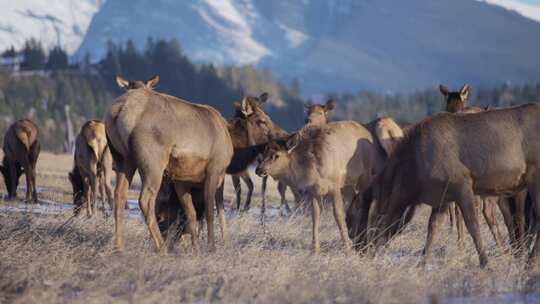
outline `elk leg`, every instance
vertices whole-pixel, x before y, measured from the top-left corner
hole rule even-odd
[[[93,174],[90,178],[90,190],[91,188],[90,194],[92,205],[93,212],[97,209],[98,211],[97,202],[96,204],[97,188],[97,175]]]
[[[191,236],[192,244],[193,249],[195,253],[199,253],[198,239],[197,222],[197,218],[196,211],[193,204],[192,197],[190,191],[181,183],[177,182],[173,185],[175,186],[175,190],[186,215],[187,223],[188,230]]]
[[[452,201],[450,204],[449,202],[449,207],[447,210],[447,212],[449,216],[449,222],[450,232],[452,232],[454,225],[456,225],[455,215],[454,208],[455,210],[455,205]]]
[[[348,236],[348,234],[345,217],[342,194],[340,189],[336,189],[333,193],[333,207],[334,215],[337,225],[339,229],[343,244],[345,252],[351,252],[352,243]]]
[[[8,161],[7,164],[10,176],[11,176],[10,183],[10,189],[8,189],[8,197],[9,199],[13,199],[17,197],[17,182],[19,177],[17,175],[17,168],[18,164],[14,161]],[[28,184],[27,187],[28,189]]]
[[[250,209],[250,207],[254,186],[253,182],[247,170],[244,172],[243,172],[241,176],[240,176],[248,188],[248,190],[245,207],[244,206],[244,211],[246,211]]]
[[[83,182],[83,189],[85,197],[86,202],[86,206],[87,216],[90,217],[94,214],[93,213],[91,201],[91,189],[90,182],[88,177],[84,177]]]
[[[124,218],[124,210],[126,206],[127,200],[127,192],[132,179],[135,172],[135,167],[131,164],[125,161],[122,166],[118,169],[116,183],[114,199],[115,201],[114,207],[115,225],[115,235],[116,247],[119,251],[123,250],[124,246],[123,230],[124,230],[123,224]]]
[[[514,247],[516,244],[517,238],[516,240],[515,227],[514,222],[511,210],[509,204],[514,201],[513,200],[507,199],[500,197],[497,202],[497,204],[501,213],[503,217],[504,222],[507,229],[511,247]]]
[[[281,201],[281,207],[285,206],[286,212],[289,213],[290,213],[291,210],[288,203],[286,199],[286,195],[287,185],[284,183],[280,181],[278,181],[278,186],[277,184],[278,191],[280,195]],[[265,178],[267,178],[266,176]]]
[[[109,170],[104,170],[103,177],[103,182],[105,190],[105,193],[107,198],[107,202],[111,211],[113,208],[113,192],[111,184],[111,181],[110,172],[107,171]]]
[[[30,165],[27,160],[24,165],[25,176],[26,182],[26,202],[33,202],[32,197],[33,190],[32,179],[32,171],[30,167]]]
[[[264,176],[262,179],[261,190],[262,199],[261,214],[263,218],[265,214],[266,204],[266,193],[268,176]]]
[[[216,207],[217,209],[220,226],[221,231],[222,239],[225,245],[227,242],[228,237],[227,233],[225,217],[224,206],[224,199],[223,195],[224,189],[224,183],[221,183],[216,193]]]
[[[146,172],[141,172],[142,184],[142,189],[139,198],[139,206],[141,211],[144,216],[147,225],[151,236],[158,251],[162,252],[166,250],[166,246],[164,246],[164,241],[158,226],[155,214],[155,201],[162,179],[162,170],[153,171],[147,175]]]
[[[214,225],[214,209],[216,198],[216,192],[220,185],[220,179],[222,178],[222,174],[218,174],[212,171],[211,166],[207,171],[207,176],[204,187],[205,210],[205,214],[207,225],[208,242],[209,250],[211,252],[215,251]],[[225,227],[222,227],[223,231],[225,230]]]
[[[515,222],[517,227],[518,243],[519,249],[519,253],[522,254],[526,243],[526,219],[525,221],[526,213],[526,205],[527,191],[523,191],[516,194],[515,205]]]
[[[493,201],[489,198],[483,198],[483,215],[493,236],[498,247],[503,251],[502,237],[499,228],[498,222],[495,216],[495,208],[494,210],[495,205]]]
[[[232,175],[232,181],[236,196],[236,206],[238,211],[240,211],[241,199],[241,188],[240,179],[238,176],[234,175]]]
[[[425,265],[430,262],[432,257],[432,253],[433,243],[438,233],[439,228],[444,220],[444,216],[448,209],[442,210],[433,206],[429,220],[427,236],[425,246],[423,252],[424,258],[420,265]]]
[[[319,231],[320,219],[321,207],[320,209],[321,201],[321,196],[320,198],[319,196],[314,199],[310,197],[312,204],[312,226],[313,224],[312,230],[313,228],[312,235],[312,250],[314,254],[319,254],[320,252],[320,246]]]
[[[458,194],[459,198],[457,202],[462,213],[465,224],[468,230],[472,237],[477,251],[479,256],[480,267],[485,268],[483,267],[487,266],[488,260],[487,256],[483,242],[481,238],[480,228],[478,219],[477,212],[475,205],[476,199],[471,188],[465,188]]]
[[[529,257],[529,264],[532,268],[540,266],[540,227],[537,223],[533,223],[532,232],[536,234],[536,239],[531,253]],[[529,187],[529,189],[532,201],[532,211],[535,216],[536,220],[540,219],[540,184],[539,186]]]
[[[458,236],[457,238],[458,248],[463,248],[464,244],[464,226],[465,226],[464,222],[464,218],[460,209],[454,204],[454,215],[456,222],[457,232]]]

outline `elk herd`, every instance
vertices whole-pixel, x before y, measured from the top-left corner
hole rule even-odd
[[[268,176],[277,181],[282,206],[288,213],[291,209],[284,193],[290,189],[294,197],[294,209],[300,213],[310,209],[312,216],[312,251],[319,254],[321,211],[327,201],[331,204],[344,251],[374,252],[402,231],[412,219],[419,204],[431,206],[423,263],[430,261],[434,241],[447,215],[458,230],[458,243],[463,242],[463,225],[472,237],[482,267],[488,264],[486,247],[480,233],[478,213],[480,208],[498,247],[505,247],[495,212],[499,208],[507,228],[511,246],[518,255],[530,251],[530,265],[540,265],[540,237],[536,237],[540,213],[540,104],[533,103],[504,109],[483,109],[467,105],[469,85],[454,93],[441,84],[440,90],[446,101],[446,112],[433,115],[412,125],[401,127],[391,118],[383,117],[366,124],[349,121],[329,122],[328,115],[336,106],[334,99],[322,104],[307,104],[305,125],[292,134],[277,126],[262,109],[269,96],[265,93],[258,97],[246,96],[234,104],[235,115],[227,121],[213,107],[189,102],[154,90],[159,81],[157,76],[147,81],[129,81],[117,76],[117,83],[125,92],[111,104],[102,121],[92,119],[83,125],[76,140],[73,170],[68,174],[73,190],[74,213],[92,216],[96,211],[98,199],[102,203],[101,210],[114,209],[116,248],[121,251],[124,246],[124,214],[128,190],[137,171],[140,175],[141,187],[138,202],[155,247],[161,251],[185,233],[190,235],[193,249],[199,251],[199,233],[206,222],[208,250],[215,251],[214,218],[216,212],[223,242],[227,242],[224,195],[224,178],[230,174],[236,193],[236,210],[249,210],[254,187],[248,169],[254,164],[256,174],[262,177],[262,214],[266,206],[265,190]],[[15,197],[19,178],[24,172],[26,178],[26,201],[37,202],[35,167],[40,150],[38,127],[31,121],[23,118],[9,127],[4,138],[4,157],[0,169],[3,175],[9,198]],[[241,180],[248,186],[247,198],[242,209]],[[116,174],[115,190],[111,185],[113,170]]]

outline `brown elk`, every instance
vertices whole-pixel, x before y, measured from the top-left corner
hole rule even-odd
[[[388,241],[389,237],[398,232],[401,224],[400,218],[420,201],[433,207],[428,227],[424,261],[429,261],[434,238],[450,202],[455,201],[461,210],[468,230],[472,237],[479,255],[480,265],[485,266],[489,261],[481,238],[475,204],[477,203],[476,195],[498,195],[514,193],[526,188],[530,191],[536,218],[540,215],[540,177],[538,173],[540,162],[540,136],[537,131],[540,126],[540,104],[528,104],[522,106],[467,115],[439,114],[422,121],[410,130],[389,161],[375,183],[376,210],[373,215],[381,217],[381,221],[374,221],[374,228],[383,235],[376,241],[379,246]],[[537,266],[540,256],[540,238],[537,237],[530,259]]]
[[[195,185],[203,189],[208,236],[209,251],[215,250],[214,231],[214,206],[217,207],[222,237],[226,240],[226,233],[223,200],[216,197],[217,189],[222,187],[226,170],[233,156],[233,144],[227,128],[227,123],[219,113],[211,107],[192,103],[175,97],[157,92],[151,89],[157,84],[159,78],[155,77],[141,86],[130,88],[122,95],[115,100],[105,115],[105,124],[109,144],[117,170],[117,179],[115,193],[115,232],[117,249],[124,248],[123,232],[123,212],[126,201],[127,190],[134,174],[137,169],[142,179],[142,187],[139,199],[139,205],[157,250],[165,249],[164,242],[156,220],[155,209],[155,200],[165,173],[174,183],[175,190],[185,211],[194,249],[198,251],[198,236],[195,210],[189,190]],[[130,83],[118,77],[118,84]]]
[[[309,103],[305,105],[306,113],[305,126],[320,126],[328,123],[328,116],[331,111],[335,108],[336,102],[334,99],[330,99],[323,105],[319,104],[315,104]]]
[[[463,113],[467,114],[472,113],[477,113],[485,110],[475,106],[467,106],[468,98],[470,91],[470,87],[468,84],[464,84],[460,91],[455,92],[450,92],[446,86],[442,85],[439,86],[440,91],[445,99],[445,111],[452,113]],[[498,222],[495,215],[495,204],[499,201],[497,197],[481,197],[482,207],[482,212],[488,226],[499,248],[503,248],[502,236],[500,232]],[[458,209],[455,203],[451,203],[449,207],[450,222],[450,226],[456,225],[458,234],[458,244],[462,247],[464,227],[463,218]]]
[[[81,207],[84,205],[88,216],[92,216],[94,212],[95,202],[97,194],[97,190],[99,190],[104,211],[104,203],[106,199],[110,208],[113,209],[113,202],[111,181],[112,171],[112,157],[107,142],[104,122],[97,120],[90,120],[83,125],[75,143],[74,168],[69,174],[69,179],[72,184],[75,209],[75,214],[79,213]]]
[[[164,176],[156,198],[156,205],[155,212],[159,229],[164,239],[168,239],[170,247],[185,233],[187,233],[188,221],[185,209],[180,202],[174,187],[174,183],[165,176]],[[193,200],[196,214],[196,219],[199,223],[199,227],[202,227],[205,211],[205,207],[203,193],[202,189],[198,187],[194,187],[189,189]]]
[[[262,109],[262,104],[266,102],[268,98],[268,94],[264,93],[258,97],[247,96],[243,98],[241,102],[235,102],[235,117],[228,121],[228,129],[231,136],[234,149],[233,159],[227,169],[227,173],[232,175],[233,184],[236,194],[236,200],[237,210],[240,210],[241,196],[240,178],[245,182],[248,187],[248,192],[245,205],[244,210],[248,210],[250,206],[253,189],[253,183],[247,170],[248,166],[254,163],[257,157],[264,149],[270,138],[282,138],[288,136],[288,133],[273,123],[271,119]],[[282,183],[278,181],[278,188],[281,198],[281,205],[289,209],[285,196],[286,186]],[[262,212],[264,212],[266,198],[265,191],[266,193],[267,176],[262,179]]]
[[[5,135],[3,146],[4,156],[0,170],[3,175],[5,184],[8,192],[8,198],[11,199],[15,198],[20,176],[24,173],[26,177],[26,202],[32,202],[37,203],[36,178],[36,174],[35,170],[40,151],[39,134],[38,128],[31,120],[25,119],[21,119],[12,124],[8,129]]]
[[[293,185],[296,190],[312,202],[313,228],[313,235],[312,244],[314,253],[320,252],[319,235],[320,209],[324,198],[329,197],[333,204],[334,216],[339,229],[345,250],[349,250],[352,244],[347,234],[343,204],[343,196],[347,196],[345,201],[351,201],[356,190],[361,193],[370,184],[375,173],[382,169],[384,158],[379,151],[372,135],[368,130],[356,122],[348,121],[342,121],[327,124],[316,128],[307,128],[290,137],[289,141],[285,144],[276,141],[269,145],[264,154],[263,159],[257,168],[256,173],[261,176],[269,175],[282,180],[289,184]]]

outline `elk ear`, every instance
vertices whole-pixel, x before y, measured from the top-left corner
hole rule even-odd
[[[334,109],[336,105],[336,101],[333,99],[329,99],[326,103],[324,107],[325,108],[325,112],[328,112]]]
[[[159,83],[160,79],[161,78],[157,75],[147,81],[145,85],[146,85],[147,88],[152,89]]]
[[[292,134],[286,142],[285,147],[286,145],[287,152],[288,154],[292,153],[294,149],[298,146],[299,142],[299,138],[298,134]]]
[[[116,81],[118,86],[126,91],[129,87],[130,82],[129,81],[125,79],[120,76],[116,76]]]
[[[462,101],[466,101],[469,95],[470,90],[470,86],[467,84],[466,84],[461,88],[460,92],[460,96]]]
[[[270,95],[266,92],[262,93],[258,98],[258,99],[260,103],[264,103],[268,100],[269,96]]]
[[[448,88],[445,86],[441,84],[439,87],[439,89],[443,96],[446,96],[444,97],[448,96],[449,92]]]
[[[253,113],[253,110],[250,104],[247,99],[247,98],[244,97],[241,102],[240,107],[241,112],[247,117]]]

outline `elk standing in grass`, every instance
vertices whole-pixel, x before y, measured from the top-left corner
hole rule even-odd
[[[216,200],[216,191],[222,186],[226,170],[233,156],[233,146],[227,127],[227,123],[219,113],[211,107],[192,103],[152,90],[160,78],[156,77],[134,88],[129,87],[130,82],[118,77],[116,81],[128,91],[116,99],[105,115],[105,122],[108,140],[117,170],[117,179],[115,193],[115,232],[117,248],[121,250],[124,246],[123,231],[123,213],[128,188],[136,169],[141,176],[142,187],[139,199],[139,205],[157,250],[165,249],[164,242],[156,220],[155,209],[155,200],[165,173],[174,183],[175,190],[185,211],[194,249],[198,251],[198,236],[195,210],[189,189],[195,185],[203,189],[208,236],[209,251],[215,250],[214,231],[214,206],[217,206],[223,240],[226,239],[226,232],[223,201],[221,197]]]
[[[247,170],[249,166],[255,162],[257,157],[264,149],[270,138],[283,138],[289,135],[288,133],[276,125],[266,113],[261,108],[262,104],[266,102],[268,98],[268,94],[264,93],[258,97],[246,96],[241,101],[234,104],[236,112],[235,117],[228,121],[228,129],[231,136],[234,149],[233,159],[227,169],[227,173],[232,175],[233,184],[236,194],[236,202],[237,210],[240,210],[241,196],[240,178],[244,181],[248,187],[248,192],[244,209],[249,210],[254,186]],[[285,198],[286,185],[278,181],[278,188],[281,198],[281,206],[285,206],[288,211],[289,207]],[[262,212],[264,213],[266,197],[266,192],[267,176],[262,179]]]
[[[36,174],[35,170],[37,161],[40,151],[39,134],[37,126],[31,120],[25,119],[21,119],[12,124],[8,129],[5,135],[3,146],[4,156],[0,170],[3,175],[5,184],[8,192],[8,198],[11,199],[15,198],[20,176],[24,173],[26,177],[26,202],[32,202],[37,203],[36,178]]]
[[[470,92],[470,86],[466,83],[458,92],[451,92],[446,86],[442,85],[438,86],[443,97],[444,95],[446,111],[452,113],[460,113],[462,114],[477,113],[485,110],[475,106],[468,106],[467,103]],[[481,198],[483,215],[494,238],[499,248],[503,247],[502,237],[495,214],[495,206],[499,200],[497,197],[488,196]],[[460,212],[455,203],[451,203],[449,207],[450,222],[450,226],[456,225],[458,234],[458,242],[459,246],[462,246],[464,230],[464,222],[463,217]],[[503,206],[500,210],[505,210]]]
[[[69,174],[69,179],[72,184],[74,192],[73,196],[75,208],[75,214],[79,213],[81,207],[84,205],[88,216],[92,216],[94,212],[97,190],[99,190],[104,211],[105,209],[105,199],[112,210],[113,202],[111,181],[112,171],[112,158],[107,143],[105,128],[103,122],[96,120],[92,120],[85,123],[82,127],[75,141],[74,168]]]
[[[256,171],[258,175],[263,176],[269,175],[285,181],[312,202],[313,228],[313,235],[312,244],[314,253],[320,252],[319,233],[320,212],[323,200],[327,197],[332,201],[335,219],[339,229],[345,250],[350,250],[352,244],[347,234],[343,202],[343,195],[350,196],[345,199],[349,202],[356,191],[362,193],[370,184],[376,172],[380,171],[384,163],[384,159],[371,133],[358,123],[350,121],[342,121],[327,124],[316,128],[307,128],[290,138],[286,144],[273,142],[267,147],[262,160]]]
[[[420,201],[432,206],[432,212],[429,221],[424,261],[429,261],[433,242],[450,201],[455,201],[462,211],[466,226],[473,239],[478,253],[481,267],[488,263],[488,258],[481,238],[476,207],[477,202],[476,195],[492,195],[513,194],[525,188],[530,191],[536,218],[540,217],[540,135],[538,131],[540,127],[540,104],[528,104],[522,106],[467,115],[439,114],[420,122],[410,131],[388,162],[382,173],[377,179],[377,188],[381,190],[376,193],[377,211],[373,214],[383,219],[376,222],[374,228],[382,234],[377,243],[379,246],[388,241],[400,225],[400,219],[410,207],[414,207]],[[540,238],[537,237],[530,259],[533,264],[538,265],[540,257]]]

